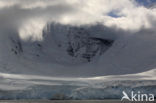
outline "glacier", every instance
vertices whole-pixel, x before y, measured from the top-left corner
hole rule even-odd
[[[122,91],[126,91],[127,93],[131,93],[131,91],[138,92],[136,91],[141,91],[141,93],[147,93],[145,94],[151,93],[155,95],[156,95],[156,83],[155,79],[156,79],[155,75],[148,76],[155,71],[151,70],[153,71],[136,74],[123,75],[107,76],[100,77],[80,78],[63,78],[49,77],[43,76],[27,75],[9,74],[1,73],[0,75],[1,79],[0,88],[0,99],[6,100],[10,100],[16,99],[14,100],[23,99],[40,99],[61,100],[67,100],[71,99],[76,100],[84,100],[93,99],[97,100],[108,99],[119,99],[123,96]]]

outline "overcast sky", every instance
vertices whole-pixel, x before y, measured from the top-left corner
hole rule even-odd
[[[37,40],[41,38],[41,34],[43,29],[48,22],[58,22],[63,24],[80,25],[87,24],[92,25],[98,22],[108,27],[113,27],[134,32],[138,31],[143,28],[147,29],[151,29],[155,30],[156,24],[156,13],[155,0],[101,0],[0,0],[0,26],[1,30],[8,29],[13,29],[15,30],[19,33],[20,37],[24,39],[29,37],[30,36],[36,36]]]

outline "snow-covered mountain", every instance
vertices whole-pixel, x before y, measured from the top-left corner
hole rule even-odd
[[[3,59],[1,64],[2,66],[1,71],[3,72],[31,74],[35,73],[44,75],[61,76],[89,76],[88,69],[90,69],[90,67],[87,68],[84,66],[87,66],[91,64],[94,65],[105,52],[110,49],[115,40],[115,35],[113,31],[112,30],[112,34],[105,34],[104,28],[105,27],[101,25],[87,26],[77,26],[63,25],[55,23],[52,23],[47,25],[43,31],[42,36],[42,40],[36,41],[32,41],[31,38],[27,40],[23,40],[15,33],[4,33],[9,35],[1,35],[3,40],[1,40],[1,42],[5,42],[1,47],[3,51],[0,52],[1,55]],[[78,75],[75,75],[75,70],[80,72]],[[93,67],[92,72],[96,71]],[[66,73],[61,71],[64,70],[68,72]],[[81,72],[83,72],[84,72],[84,75],[81,75]],[[92,76],[95,73],[91,73]],[[86,69],[87,70],[83,70],[85,67]],[[9,63],[8,65],[6,64]]]
[[[34,41],[30,38],[26,40],[21,39],[17,32],[13,30],[6,31],[1,30],[0,39],[0,92],[0,99],[13,99],[26,98],[67,99],[89,99],[120,98],[122,94],[119,93],[123,90],[143,90],[144,92],[148,92],[148,89],[142,89],[150,86],[150,91],[156,94],[155,85],[155,75],[156,45],[155,47],[156,42],[155,38],[156,38],[155,32],[151,30],[143,30],[133,33],[115,29],[113,31],[112,29],[99,24],[90,26],[86,25],[80,26],[67,25],[54,23],[49,23],[44,29],[42,33],[42,40],[38,40]],[[132,87],[135,83],[136,87]],[[140,73],[138,74],[131,74],[133,73]],[[113,95],[111,91],[114,91]]]
[[[43,31],[42,36],[43,40],[33,41],[32,42],[31,38],[27,40],[23,40],[19,37],[18,33],[14,32],[13,30],[7,31],[1,34],[0,47],[0,67],[1,65],[0,71],[5,73],[36,74],[54,76],[78,77],[97,76],[112,75],[119,74],[117,75],[126,74],[137,73],[147,71],[155,68],[156,64],[155,62],[156,56],[155,51],[156,53],[156,48],[154,44],[156,44],[155,36],[156,36],[154,32],[146,30],[143,30],[134,34],[126,32],[119,30],[113,30],[103,26],[99,24],[91,26],[83,25],[85,26],[77,26],[63,25],[55,23],[52,23],[47,25]]]

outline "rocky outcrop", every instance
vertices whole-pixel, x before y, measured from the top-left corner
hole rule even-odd
[[[70,56],[77,58],[77,57],[86,59],[89,62],[96,56],[102,55],[113,43],[114,42],[113,40],[105,39],[100,38],[92,37],[89,33],[85,28],[73,27],[75,28],[70,28],[68,32],[68,46],[67,51]]]

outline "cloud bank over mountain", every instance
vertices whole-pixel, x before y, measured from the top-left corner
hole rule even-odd
[[[143,28],[148,29],[154,28],[156,24],[156,8],[147,8],[138,4],[139,3],[134,0],[121,0],[119,1],[113,0],[71,0],[22,0],[0,0],[0,22],[4,24],[0,26],[2,27],[0,28],[16,29],[22,39],[27,39],[31,37],[35,40],[41,40],[42,38],[41,34],[43,29],[47,23],[52,22],[56,22],[65,24],[78,25],[82,25],[86,24],[91,25],[91,24],[100,23],[108,27],[118,28],[120,29],[134,31],[132,32],[138,31]]]

